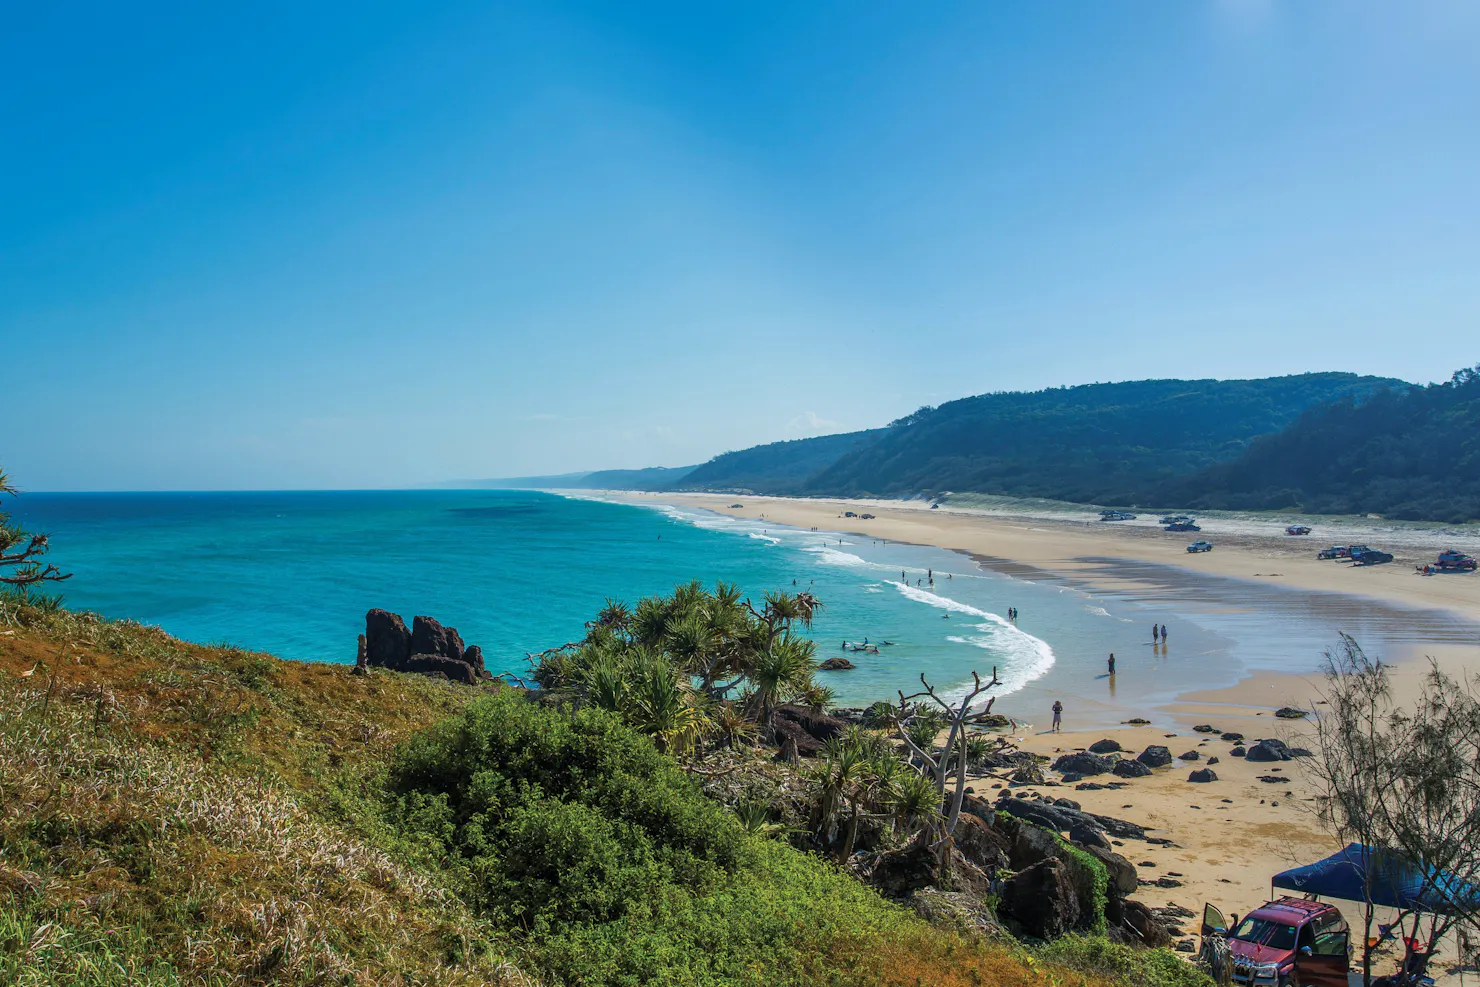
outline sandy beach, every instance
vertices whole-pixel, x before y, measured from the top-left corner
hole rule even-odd
[[[984,567],[1024,578],[1060,578],[1087,589],[1175,598],[1201,576],[1245,580],[1251,601],[1290,598],[1296,605],[1334,608],[1323,616],[1387,611],[1413,615],[1414,639],[1401,653],[1386,653],[1400,698],[1412,694],[1430,656],[1453,674],[1480,669],[1480,642],[1468,625],[1480,625],[1480,575],[1419,576],[1413,567],[1421,556],[1371,568],[1315,560],[1320,538],[1219,537],[1213,552],[1191,555],[1184,550],[1190,536],[1110,524],[992,516],[917,502],[817,500],[728,495],[612,493],[613,498],[699,507],[727,515],[947,549],[969,554]],[[1177,904],[1199,913],[1205,901],[1242,913],[1268,899],[1271,875],[1296,864],[1310,862],[1339,848],[1315,817],[1302,759],[1266,765],[1228,756],[1233,744],[1191,729],[1205,724],[1255,740],[1272,736],[1298,746],[1311,746],[1309,724],[1273,717],[1280,705],[1309,706],[1318,699],[1321,680],[1314,659],[1293,672],[1256,671],[1232,687],[1184,693],[1150,713],[1151,726],[1074,730],[1074,698],[1091,694],[1090,683],[1055,679],[1056,669],[1046,679],[1065,694],[1067,731],[1056,734],[1045,731],[1048,719],[1014,736],[1022,748],[1050,756],[1081,750],[1099,739],[1114,739],[1133,755],[1151,745],[1166,746],[1174,756],[1195,751],[1199,755],[1113,789],[1054,784],[1040,788],[1013,786],[1017,792],[1072,799],[1087,810],[1124,818],[1151,828],[1174,844],[1163,847],[1137,843],[1117,848],[1136,864],[1144,882],[1139,898],[1154,906]],[[1149,714],[1137,705],[1114,709],[1115,699],[1093,689],[1094,702],[1121,714],[1121,721]],[[1190,784],[1188,774],[1218,756],[1214,783]],[[990,795],[1002,782],[978,778],[977,793]],[[1427,630],[1436,613],[1454,618],[1453,628],[1437,621]],[[843,518],[846,511],[876,514],[873,519]],[[1269,596],[1277,586],[1298,592]],[[1195,934],[1196,920],[1184,923]]]

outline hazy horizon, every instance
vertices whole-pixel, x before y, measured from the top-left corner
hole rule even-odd
[[[878,426],[925,405],[990,391],[1145,378],[1258,377],[1336,369],[1430,383],[1472,363],[1480,295],[1480,127],[1480,6],[1446,0],[1400,10],[1381,3],[1212,0],[1173,6],[1081,2],[1039,7],[754,4],[731,10],[655,5],[453,3],[432,9],[266,3],[244,13],[206,8],[29,7],[12,12],[0,44],[10,84],[0,91],[0,126],[17,153],[0,159],[0,335],[11,371],[1,465],[24,490],[414,489],[453,480],[691,464],[760,443]]]

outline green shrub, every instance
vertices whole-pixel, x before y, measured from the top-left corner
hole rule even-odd
[[[1089,975],[1114,978],[1128,987],[1212,987],[1213,981],[1204,973],[1170,950],[1136,948],[1125,944],[1112,942],[1103,936],[1079,936],[1069,935],[1035,949],[1035,955],[1051,962]]]

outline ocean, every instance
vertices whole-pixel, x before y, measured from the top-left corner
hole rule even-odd
[[[1060,578],[1028,578],[953,552],[827,531],[805,531],[659,503],[636,504],[528,491],[26,494],[9,503],[16,518],[53,539],[50,560],[75,575],[58,587],[69,606],[156,625],[189,641],[232,644],[296,660],[352,663],[367,609],[434,616],[483,648],[491,671],[527,672],[526,655],[578,639],[607,598],[632,602],[690,580],[735,582],[756,602],[769,590],[811,589],[825,604],[812,629],[819,659],[846,655],[858,668],[818,675],[844,705],[861,705],[919,690],[922,676],[948,694],[997,669],[1001,711],[1032,721],[1057,697],[1095,721],[1114,722],[1128,708],[1151,708],[1189,690],[1231,684],[1255,668],[1313,669],[1339,628],[1388,642],[1432,637],[1445,620],[1349,608],[1322,609],[1315,596],[1208,578],[1195,583],[1141,566],[1125,591],[1089,590]],[[1168,648],[1150,646],[1151,623],[1170,625]],[[1108,653],[1117,653],[1117,678],[1104,675]],[[879,654],[843,649],[866,640]],[[1169,581],[1164,591],[1146,591],[1159,578]]]

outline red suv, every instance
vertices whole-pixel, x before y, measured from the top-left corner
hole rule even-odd
[[[1349,927],[1340,912],[1332,905],[1306,899],[1283,897],[1249,913],[1231,931],[1218,909],[1206,904],[1202,931],[1204,936],[1225,931],[1233,965],[1233,984],[1251,987],[1347,987],[1351,950]]]

